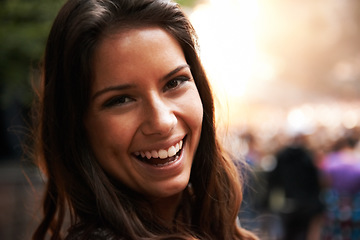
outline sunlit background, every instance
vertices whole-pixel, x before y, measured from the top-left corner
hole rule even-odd
[[[360,4],[356,1],[330,0],[301,0],[296,1],[274,0],[209,0],[201,2],[191,10],[190,17],[199,35],[203,63],[212,82],[220,106],[218,114],[219,118],[228,118],[225,122],[231,125],[254,125],[275,134],[277,130],[312,132],[320,126],[334,129],[339,127],[352,128],[359,125],[360,111],[359,99],[360,93],[360,25]]]
[[[293,182],[294,192],[305,192],[313,186],[319,186],[319,192],[312,194],[310,189],[306,198],[299,201],[321,200],[312,202],[313,206],[324,206],[324,214],[314,213],[307,221],[310,227],[303,237],[298,238],[294,236],[286,239],[360,239],[360,144],[353,148],[340,146],[350,139],[359,140],[360,114],[360,2],[353,0],[250,0],[209,0],[200,2],[188,12],[198,34],[201,50],[200,54],[215,93],[218,130],[234,161],[246,160],[256,172],[255,177],[250,179],[249,188],[253,188],[253,193],[245,196],[241,218],[250,229],[260,229],[262,239],[283,239],[287,234],[291,234],[290,215],[284,216],[290,203],[298,201],[290,197],[286,181]],[[283,183],[274,188],[272,178],[279,170],[279,154],[286,149],[293,149],[299,146],[292,144],[300,135],[304,150],[311,154],[312,164],[316,171],[317,181],[309,182],[305,188],[294,189],[302,175],[312,179],[311,171],[303,171],[304,164],[292,178],[284,179]],[[347,192],[339,194],[333,182],[341,182],[348,175],[357,176],[347,182],[348,186],[357,185],[357,194]],[[301,215],[293,209],[292,217],[301,226]],[[339,166],[334,174],[328,177],[328,170],[335,165]],[[347,168],[358,169],[347,172]]]
[[[289,144],[292,138],[299,134],[305,135],[309,142],[308,148],[315,154],[314,164],[322,170],[324,156],[332,151],[331,146],[349,132],[357,133],[360,126],[360,0],[179,0],[194,26],[199,38],[201,59],[212,85],[216,100],[216,112],[217,126],[226,146],[236,161],[255,151],[247,136],[252,135],[256,141],[257,162],[253,163],[260,179],[276,167],[275,155],[278,150]],[[27,235],[35,223],[38,209],[33,207],[40,197],[33,192],[42,187],[42,180],[38,176],[38,172],[23,153],[21,145],[28,134],[29,110],[32,100],[31,81],[38,76],[37,67],[43,52],[47,35],[57,11],[65,0],[1,0],[0,5],[0,126],[0,210],[0,239],[28,239]],[[275,210],[280,209],[285,200],[281,194],[275,194],[271,205],[275,208],[263,209],[266,214],[271,213],[271,219],[267,221],[277,225],[255,226],[267,231],[269,239],[281,239],[283,230]],[[256,185],[258,199],[262,196],[267,185]],[[30,185],[28,179],[33,180]],[[360,208],[354,210],[360,212]]]

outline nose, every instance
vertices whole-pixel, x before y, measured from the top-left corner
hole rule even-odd
[[[155,96],[150,99],[144,107],[144,120],[142,125],[141,130],[144,135],[166,135],[170,133],[175,127],[177,123],[177,118],[175,115],[173,107],[168,103],[159,97]]]

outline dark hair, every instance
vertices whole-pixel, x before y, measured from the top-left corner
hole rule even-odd
[[[213,98],[209,84],[198,56],[197,37],[191,24],[177,4],[162,0],[69,0],[60,11],[54,23],[48,38],[42,69],[42,82],[38,105],[38,122],[35,133],[37,162],[47,177],[47,183],[43,208],[45,216],[33,236],[35,240],[44,239],[48,231],[54,239],[61,239],[62,226],[68,209],[70,213],[72,232],[82,233],[82,240],[98,229],[106,229],[125,239],[134,239],[176,236],[180,238],[241,239],[256,239],[251,234],[236,225],[237,213],[242,199],[241,186],[237,172],[231,161],[227,159],[217,141],[215,131]],[[107,34],[139,26],[158,26],[172,35],[180,44],[189,65],[203,104],[204,115],[200,140],[194,160],[190,178],[191,188],[185,189],[182,212],[189,220],[179,229],[167,229],[156,223],[156,218],[139,195],[126,187],[114,184],[97,162],[93,154],[84,129],[83,119],[89,103],[89,96],[92,79],[92,61],[94,52],[101,39]]]

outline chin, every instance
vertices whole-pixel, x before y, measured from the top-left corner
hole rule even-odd
[[[173,183],[165,183],[161,186],[155,187],[154,191],[150,194],[153,198],[167,198],[180,195],[186,188],[188,184],[188,178],[186,181],[178,182],[171,184]]]

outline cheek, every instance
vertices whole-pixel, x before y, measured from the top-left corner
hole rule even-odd
[[[124,124],[121,120],[112,118],[92,118],[92,120],[86,123],[86,127],[88,134],[89,139],[94,152],[98,160],[103,164],[105,159],[111,159],[111,156],[115,155],[119,155],[126,154],[127,146],[129,146],[131,139],[131,128],[126,123]]]
[[[203,117],[203,109],[202,102],[199,95],[197,90],[193,89],[187,97],[186,103],[187,103],[185,107],[184,105],[184,109],[186,112],[188,125],[189,125],[192,131],[200,131],[201,129]]]

